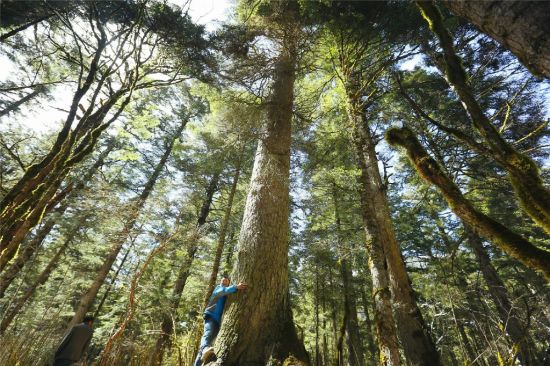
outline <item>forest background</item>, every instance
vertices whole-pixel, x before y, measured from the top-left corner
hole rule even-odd
[[[548,190],[550,67],[539,66],[538,61],[458,16],[451,3],[372,1],[243,1],[215,6],[228,12],[222,22],[205,16],[197,2],[176,3],[151,1],[1,1],[0,72],[0,363],[4,365],[39,365],[50,361],[62,335],[88,313],[96,316],[94,337],[85,363],[108,365],[191,365],[202,330],[201,313],[206,298],[223,272],[250,284],[250,291],[231,302],[216,348],[224,364],[399,365],[541,365],[550,360],[546,353],[550,342],[550,194]],[[541,10],[515,8],[512,19],[544,19],[546,3],[540,1]],[[541,32],[540,53],[550,50],[548,36]]]

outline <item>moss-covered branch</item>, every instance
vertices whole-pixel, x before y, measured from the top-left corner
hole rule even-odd
[[[550,233],[550,192],[543,184],[538,167],[532,159],[518,151],[502,137],[485,114],[468,83],[468,76],[462,65],[461,60],[454,50],[452,36],[444,26],[441,14],[435,5],[430,1],[416,1],[422,14],[439,40],[443,52],[444,70],[447,82],[456,92],[467,112],[474,126],[486,142],[490,152],[490,156],[506,170],[508,174],[517,197],[523,209],[536,223]]]
[[[428,154],[411,129],[405,128],[393,128],[387,131],[386,138],[389,144],[406,149],[409,159],[420,175],[425,181],[436,186],[443,195],[453,212],[467,224],[471,226],[475,232],[484,237],[508,254],[530,268],[542,271],[547,280],[550,281],[550,252],[537,247],[520,235],[514,232],[477,209],[463,195],[458,187],[445,173],[439,164]]]

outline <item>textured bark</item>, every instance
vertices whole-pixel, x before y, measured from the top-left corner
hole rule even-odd
[[[0,202],[0,262],[5,264],[14,256],[23,238],[35,225],[39,223],[46,209],[48,203],[76,160],[69,159],[77,141],[78,134],[71,132],[72,125],[75,120],[78,106],[81,100],[91,87],[98,73],[100,58],[107,44],[107,38],[102,26],[99,21],[97,25],[101,36],[98,41],[93,57],[83,81],[74,94],[67,118],[53,146],[49,152],[40,162],[29,167],[21,178],[4,196]],[[90,141],[92,149],[102,129],[91,132],[95,136]],[[112,105],[108,103],[100,109],[104,108],[108,111],[115,101]],[[105,118],[102,113],[101,118]],[[96,126],[92,123],[92,127]]]
[[[133,229],[142,209],[153,189],[171,153],[176,140],[179,138],[187,122],[183,120],[177,131],[170,138],[166,146],[163,154],[140,194],[131,205],[129,211],[128,215],[122,229],[115,238],[107,255],[99,269],[97,270],[96,275],[88,290],[84,293],[80,299],[74,315],[68,327],[69,329],[74,325],[80,323],[91,307],[98,293],[118,255],[127,239]]]
[[[416,137],[413,131],[408,128],[392,128],[386,134],[386,139],[392,145],[399,146],[405,148],[411,162],[423,179],[429,183],[437,186],[453,211],[464,223],[468,225],[478,234],[484,237],[508,254],[530,268],[541,271],[549,282],[550,280],[550,251],[539,248],[520,235],[512,231],[505,226],[494,220],[475,208],[462,194],[460,190],[433,158],[431,158]]]
[[[359,331],[359,327],[357,315],[356,295],[353,284],[353,278],[351,266],[349,259],[351,257],[343,247],[343,243],[341,225],[340,209],[338,203],[337,191],[335,185],[333,185],[333,199],[335,219],[337,242],[340,260],[340,269],[344,290],[344,316],[346,320],[345,324],[346,330],[346,343],[348,350],[348,366],[365,366],[364,349]]]
[[[490,152],[491,157],[506,170],[517,198],[524,211],[540,226],[550,233],[550,191],[545,187],[538,167],[532,159],[518,151],[501,136],[484,112],[468,82],[468,77],[453,47],[453,41],[451,35],[445,27],[440,13],[433,3],[420,1],[417,4],[432,30],[437,36],[444,53],[445,74],[448,83],[454,90],[460,99],[474,127],[484,140]],[[494,4],[500,3],[495,1],[488,2]],[[550,46],[550,39],[546,42]]]
[[[61,218],[69,205],[69,202],[79,195],[96,172],[100,169],[109,153],[112,151],[115,146],[114,141],[111,141],[106,149],[100,155],[98,159],[90,169],[86,173],[79,182],[74,185],[66,197],[56,209],[52,213],[48,215],[48,219],[31,240],[23,246],[15,260],[3,271],[0,280],[0,299],[4,296],[5,291],[25,265],[35,254],[40,247],[43,241],[51,231],[56,224],[56,221]]]
[[[482,1],[460,0],[441,0],[444,5],[455,14],[466,19],[483,32],[511,51],[535,75],[550,78],[550,37],[550,2],[544,1],[504,1],[490,0]]]
[[[289,24],[282,39],[282,48],[275,65],[271,99],[267,105],[267,117],[265,133],[258,145],[239,238],[237,260],[233,276],[235,282],[243,281],[250,285],[247,291],[233,296],[233,301],[229,301],[215,346],[218,359],[225,366],[247,365],[264,365],[287,359],[291,355],[305,363],[309,363],[307,353],[296,333],[290,309],[288,281],[289,181],[292,106],[294,97],[293,89],[295,77],[296,51],[296,35],[292,30],[292,14],[287,13]]]
[[[384,185],[380,175],[374,142],[368,127],[362,101],[353,79],[347,81],[346,89],[348,96],[348,112],[352,126],[353,139],[362,174],[361,178],[363,210],[367,240],[367,248],[370,256],[372,277],[374,282],[376,277],[389,277],[389,288],[378,287],[387,281],[376,279],[380,284],[374,286],[375,295],[382,290],[391,290],[395,317],[399,339],[404,350],[408,362],[413,365],[435,366],[440,364],[439,356],[416,302],[415,296],[400,251],[394,232]],[[395,360],[397,350],[392,348],[397,346],[391,334],[382,334],[379,327],[379,338],[381,359],[389,357],[388,352],[392,351],[391,362]],[[391,320],[386,313],[384,321],[386,327]],[[391,332],[389,328],[384,332]],[[379,312],[378,317],[382,316]]]
[[[519,357],[522,363],[527,366],[537,364],[533,353],[536,349],[529,340],[527,330],[520,320],[516,309],[514,309],[508,292],[506,287],[500,278],[489,257],[480,237],[473,232],[470,228],[466,227],[466,232],[469,244],[473,249],[480,267],[481,272],[489,290],[489,293],[494,303],[503,326],[513,343],[514,347],[517,347]]]
[[[198,242],[200,238],[200,229],[205,224],[211,209],[214,194],[218,191],[219,173],[215,173],[211,178],[205,193],[205,197],[200,210],[195,230],[190,237],[187,249],[186,257],[178,273],[172,292],[169,312],[164,315],[161,324],[161,333],[156,343],[151,360],[151,365],[161,365],[164,354],[164,350],[170,345],[170,338],[173,332],[173,322],[177,317],[177,312],[186,282],[190,274],[191,267],[198,249]]]
[[[47,281],[50,275],[57,266],[60,259],[71,242],[74,235],[78,229],[78,225],[73,232],[58,249],[54,255],[30,287],[25,290],[24,294],[15,300],[11,305],[11,311],[7,311],[4,315],[0,324],[0,334],[4,333],[14,319],[21,311],[28,300],[32,298],[36,291],[36,289]]]

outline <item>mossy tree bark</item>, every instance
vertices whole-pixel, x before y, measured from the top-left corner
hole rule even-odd
[[[550,78],[550,37],[550,2],[544,1],[526,1],[516,0],[500,1],[496,0],[486,1],[452,0],[442,0],[441,3],[455,14],[466,19],[483,32],[511,51],[534,75]]]
[[[406,149],[409,159],[420,175],[425,181],[438,187],[452,210],[459,217],[478,234],[497,246],[509,255],[530,268],[541,271],[549,282],[550,280],[550,251],[539,248],[520,235],[486,215],[474,207],[471,202],[466,199],[458,187],[446,174],[436,161],[430,157],[411,129],[405,128],[391,128],[386,134],[387,141],[392,145],[402,147]]]
[[[166,143],[164,152],[140,194],[131,204],[127,217],[121,230],[115,238],[104,261],[98,270],[94,279],[87,291],[83,294],[76,309],[73,317],[69,324],[69,329],[74,325],[80,323],[93,304],[101,287],[108,275],[116,259],[128,237],[133,229],[142,209],[143,208],[166,164],[176,141],[180,136],[188,121],[184,120]]]
[[[368,127],[365,113],[362,108],[363,104],[356,93],[348,93],[349,103],[349,114],[352,125],[354,141],[362,174],[361,178],[363,210],[367,240],[367,247],[370,257],[371,274],[374,282],[376,277],[381,278],[387,276],[389,280],[385,287],[378,287],[384,284],[386,280],[377,279],[378,284],[374,286],[375,296],[384,291],[391,291],[398,336],[405,352],[407,360],[413,365],[440,365],[439,356],[416,302],[415,295],[402,258],[395,236],[384,185],[378,169],[378,161],[375,149],[375,144]],[[379,330],[379,341],[386,343],[380,350],[382,360],[386,356],[391,344],[395,341],[387,328],[391,318],[386,318],[390,315],[385,313],[383,321],[379,312],[376,319]],[[379,303],[388,300],[377,299]],[[387,334],[382,336],[381,329]],[[348,86],[348,91],[353,90]]]
[[[100,20],[94,22],[98,29],[97,44],[90,63],[81,67],[82,72],[77,89],[74,94],[67,118],[50,151],[40,162],[30,166],[19,180],[6,194],[0,203],[0,269],[3,269],[16,253],[21,243],[29,232],[41,221],[47,209],[56,199],[56,192],[73,167],[78,164],[92,152],[100,136],[118,117],[129,102],[137,80],[131,78],[124,83],[118,91],[114,91],[100,107],[95,107],[96,100],[112,70],[100,72],[99,65],[109,39]],[[89,93],[90,105],[74,128],[73,126],[77,120],[77,111]],[[116,105],[115,111],[111,116],[107,116]]]
[[[107,147],[100,155],[98,159],[94,164],[78,182],[73,186],[69,186],[71,192],[67,192],[67,196],[55,210],[48,215],[48,218],[44,224],[28,242],[23,245],[14,261],[3,271],[0,277],[0,298],[2,298],[6,290],[17,275],[22,270],[25,265],[35,254],[40,247],[42,243],[54,227],[56,223],[63,215],[69,206],[69,202],[82,193],[86,185],[97,171],[100,169],[109,153],[112,151],[115,146],[114,141],[111,141]]]
[[[468,77],[463,67],[460,59],[455,52],[451,35],[445,27],[440,12],[432,2],[426,1],[417,1],[418,6],[429,25],[438,38],[444,53],[445,76],[448,83],[457,94],[470,118],[474,127],[484,140],[492,158],[506,170],[520,204],[526,213],[540,226],[550,233],[550,191],[544,186],[538,166],[531,158],[519,152],[501,136],[484,112],[468,82]],[[490,1],[491,4],[497,4],[497,1]],[[547,45],[550,49],[550,40]]]
[[[249,284],[248,291],[233,296],[228,303],[215,347],[219,362],[225,366],[248,365],[263,365],[281,363],[291,355],[302,362],[309,363],[306,351],[295,330],[290,308],[288,283],[289,211],[289,180],[292,108],[294,96],[293,91],[297,56],[296,35],[291,29],[286,28],[282,37],[281,49],[275,63],[271,97],[267,105],[267,114],[265,132],[258,144],[238,245],[238,251],[233,278],[235,282],[245,282]]]

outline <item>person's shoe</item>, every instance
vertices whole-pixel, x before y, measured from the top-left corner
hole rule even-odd
[[[213,358],[214,355],[215,357],[215,352],[213,347],[209,347],[204,350],[202,355],[201,357],[201,361],[205,364]]]

